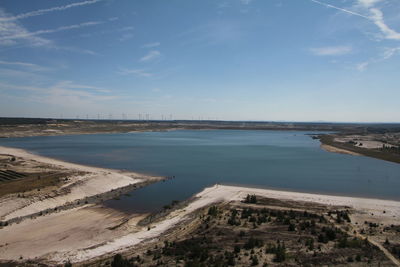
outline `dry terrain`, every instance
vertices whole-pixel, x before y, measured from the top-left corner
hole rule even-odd
[[[400,132],[387,132],[385,133],[374,133],[352,134],[346,134],[344,133],[320,135],[319,138],[321,142],[321,147],[326,150],[332,152],[349,154],[354,155],[360,155],[372,157],[393,162],[400,163]]]
[[[123,236],[135,230],[137,221],[141,219],[146,214],[125,214],[118,211],[106,208],[99,204],[105,200],[113,198],[132,190],[160,180],[165,178],[147,176],[136,173],[105,169],[69,163],[31,154],[26,151],[12,148],[0,147],[0,261],[9,266],[10,262],[18,261],[18,265],[34,260],[37,262],[48,254],[67,252],[79,249],[97,246],[115,238]]]
[[[399,266],[400,225],[391,223],[392,219],[381,221],[376,225],[371,221],[361,221],[374,216],[347,206],[341,206],[343,200],[336,205],[329,205],[312,202],[285,200],[263,197],[256,195],[247,195],[244,199],[227,202],[218,202],[213,205],[201,208],[192,213],[190,218],[151,242],[145,243],[141,246],[116,255],[85,263],[84,266],[110,266],[110,264],[122,264],[114,266]]]
[[[49,119],[34,119],[12,118],[0,118],[0,138],[15,137],[38,136],[72,135],[77,134],[116,133],[125,133],[143,131],[163,131],[181,129],[191,129],[195,130],[214,129],[260,130],[288,130],[311,131],[355,131],[364,129],[358,124],[309,123],[270,122],[211,121],[166,121],[122,120],[71,120]]]
[[[143,229],[97,247],[49,257],[51,261],[58,262],[68,259],[72,262],[81,262],[85,266],[89,265],[96,266],[102,264],[106,266],[111,263],[113,256],[118,252],[131,260],[132,266],[150,266],[157,265],[158,261],[172,261],[178,259],[160,257],[147,252],[151,247],[151,250],[164,247],[165,241],[184,240],[196,236],[198,231],[204,231],[205,223],[211,223],[205,214],[210,206],[215,205],[222,213],[215,218],[223,220],[214,221],[215,225],[226,225],[227,220],[231,217],[231,208],[237,206],[237,210],[257,204],[263,204],[253,208],[262,209],[274,209],[288,212],[292,210],[302,213],[306,211],[325,218],[320,226],[320,232],[325,227],[333,227],[338,233],[337,237],[341,238],[345,236],[350,240],[355,237],[364,241],[364,246],[357,248],[363,263],[371,261],[377,257],[378,261],[389,266],[398,265],[398,260],[387,250],[382,250],[388,236],[393,247],[398,245],[399,237],[396,231],[400,214],[400,202],[383,200],[345,197],[311,194],[251,188],[217,185],[206,189],[193,197],[186,205],[173,210],[165,216],[148,221],[147,224],[139,224]],[[231,231],[239,231],[245,226],[249,232],[254,226],[254,221],[247,221],[242,217],[239,226],[235,223],[229,226]],[[262,251],[266,249],[268,237],[276,230],[267,222],[265,231],[253,236],[259,237],[265,234]],[[270,200],[243,204],[242,202],[248,194],[256,195],[258,199],[265,198]],[[321,249],[328,244],[330,249],[336,249],[335,244],[341,240],[336,239],[321,241]],[[378,230],[374,235],[365,233],[379,221]],[[304,218],[300,217],[291,221],[297,230]],[[362,256],[361,250],[372,248],[372,257]],[[181,265],[184,266],[190,258],[185,254],[180,254]],[[334,264],[347,264],[347,258],[344,256]],[[280,229],[288,231],[287,220]],[[342,255],[353,255],[353,260],[358,261],[355,256],[348,251]],[[212,233],[208,238],[219,238],[218,234]],[[225,248],[216,241],[218,249],[221,245],[220,251]],[[249,266],[244,261],[237,266]],[[242,211],[238,211],[237,216],[241,218]],[[301,231],[296,238],[301,238]],[[328,250],[328,257],[333,257]],[[214,244],[214,240],[206,243]],[[351,219],[348,223],[347,215]],[[272,218],[270,222],[277,222]],[[282,233],[282,240],[286,235]],[[199,230],[199,224],[203,227]],[[139,262],[134,263],[137,258]],[[294,237],[294,233],[289,233]],[[272,261],[274,256],[270,256]]]

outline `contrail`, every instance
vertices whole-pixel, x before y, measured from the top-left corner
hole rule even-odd
[[[349,10],[338,7],[325,3],[321,2],[317,0],[309,0],[320,5],[330,8],[336,9],[341,11],[347,13],[354,15],[370,20],[373,20],[369,17],[355,12]]]
[[[88,5],[96,3],[101,1],[103,0],[86,0],[88,1],[78,2],[62,6],[59,6],[46,9],[42,9],[25,13],[24,13],[17,15],[4,18],[0,18],[0,21],[12,21],[20,19],[22,19],[30,17],[37,16],[56,11],[60,11],[76,7]]]

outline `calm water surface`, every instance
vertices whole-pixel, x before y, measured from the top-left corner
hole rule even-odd
[[[106,205],[130,212],[153,211],[174,200],[183,200],[200,191],[205,187],[217,183],[241,184],[298,191],[370,197],[400,200],[400,164],[393,163],[366,157],[330,153],[320,149],[318,140],[314,140],[307,135],[313,132],[220,130],[198,131],[181,130],[183,131],[84,135],[44,137],[33,137],[10,139],[0,139],[0,145],[16,147],[26,149],[38,154],[78,163],[108,168],[123,169],[164,176],[175,176],[175,179],[159,183],[131,192],[130,196],[124,196],[119,200],[106,201]]]

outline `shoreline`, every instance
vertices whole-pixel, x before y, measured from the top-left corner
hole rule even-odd
[[[117,120],[113,121],[103,120],[76,120],[72,119],[68,120],[46,119],[30,120],[14,118],[3,121],[0,127],[0,138],[36,136],[55,136],[64,135],[87,134],[116,133],[127,133],[132,132],[155,131],[186,130],[270,130],[308,131],[329,132],[354,129],[358,125],[340,124],[300,123],[284,122],[265,122],[217,121],[157,121]]]
[[[69,162],[54,158],[43,156],[29,151],[24,149],[5,146],[0,145],[0,154],[7,154],[43,163],[51,165],[57,165],[61,167],[83,171],[94,171],[117,172],[125,172],[121,170],[110,169],[99,167]],[[139,173],[133,172],[128,172],[132,174],[139,175]]]
[[[400,201],[393,201],[365,198],[345,197],[293,192],[231,186],[215,185],[205,189],[192,197],[184,207],[173,211],[163,219],[149,224],[147,228],[141,230],[111,241],[101,246],[91,249],[81,250],[60,254],[51,255],[48,259],[51,262],[61,263],[63,259],[67,258],[73,262],[89,262],[96,259],[108,256],[114,253],[121,253],[155,240],[169,231],[190,220],[191,215],[198,210],[212,205],[242,201],[248,194],[253,194],[274,199],[283,200],[288,200],[296,202],[305,202],[330,206],[342,206],[352,208],[358,212],[359,220],[361,224],[366,216],[385,223],[385,224],[398,223],[400,215]]]
[[[334,138],[335,136],[331,134],[325,134],[323,135],[319,135],[318,138],[321,148],[329,152],[345,154],[368,157],[376,159],[390,162],[400,164],[400,153],[399,155],[391,153],[385,152],[380,151],[375,149],[369,149],[361,147],[352,146],[345,143],[340,143],[335,141]]]
[[[358,153],[348,150],[342,149],[344,148],[339,148],[334,146],[322,143],[320,145],[321,149],[322,149],[328,152],[335,153],[351,155],[356,156],[363,156],[362,154]]]
[[[22,199],[16,194],[11,194],[0,197],[0,221],[10,223],[19,222],[25,219],[62,210],[70,209],[74,207],[101,202],[123,194],[128,190],[145,186],[149,184],[163,180],[166,177],[151,176],[138,173],[90,166],[73,163],[34,154],[22,149],[0,146],[0,154],[13,156],[25,162],[29,162],[35,164],[37,168],[42,169],[51,168],[70,172],[68,177],[68,181],[64,181],[56,189],[49,193],[42,194],[38,193],[34,196]]]

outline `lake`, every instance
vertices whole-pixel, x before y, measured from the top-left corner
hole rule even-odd
[[[156,211],[173,200],[184,200],[208,186],[218,183],[247,185],[296,191],[400,200],[400,164],[388,162],[372,158],[332,153],[321,150],[319,140],[314,140],[308,135],[316,132],[288,131],[206,130],[197,131],[185,130],[165,132],[147,132],[120,134],[105,134],[20,138],[0,139],[0,145],[22,148],[38,154],[77,163],[102,167],[127,170],[165,176],[175,176],[175,179],[162,182],[131,192],[129,196],[122,196],[120,200],[106,201],[105,205],[128,212]]]

